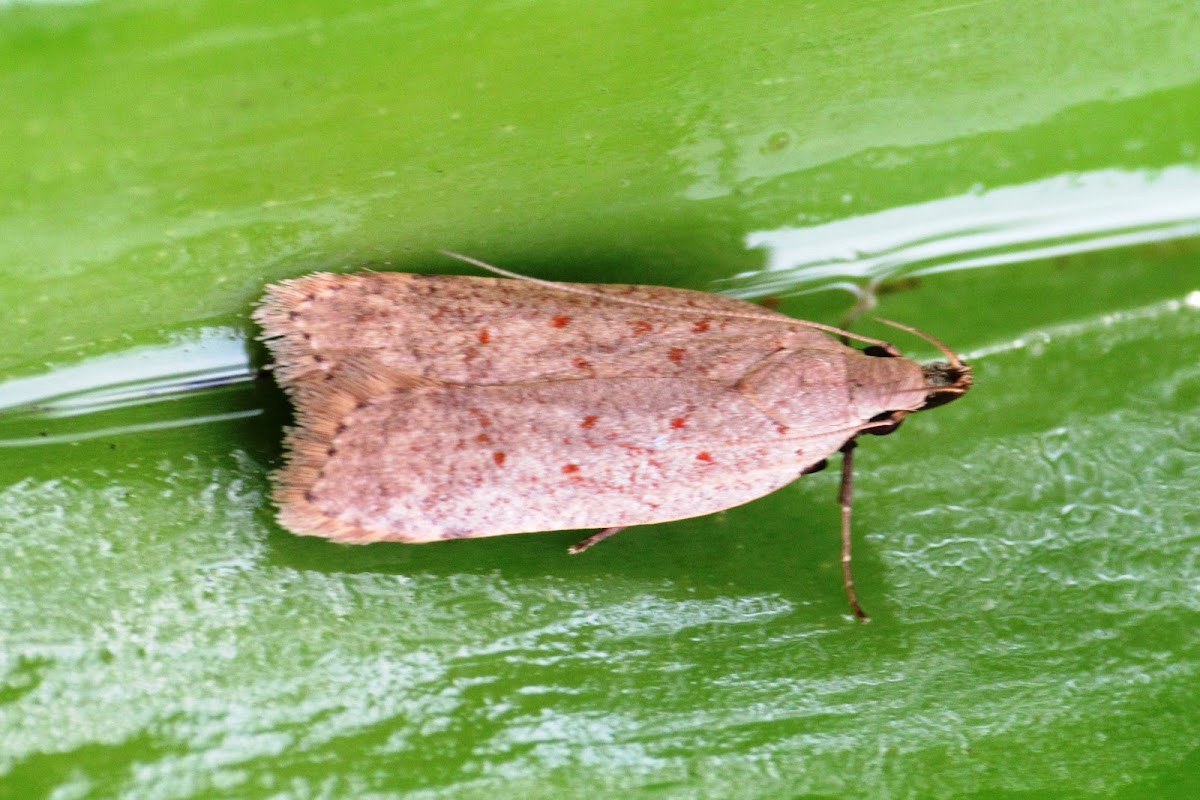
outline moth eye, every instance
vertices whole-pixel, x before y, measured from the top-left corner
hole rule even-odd
[[[904,419],[906,412],[900,411],[887,411],[876,415],[869,420],[868,423],[891,423],[889,424],[878,424],[874,427],[864,429],[863,433],[879,436],[890,434],[898,428]]]
[[[880,346],[876,345],[870,345],[862,350],[862,354],[873,357],[884,357],[886,358],[895,357],[895,354]]]

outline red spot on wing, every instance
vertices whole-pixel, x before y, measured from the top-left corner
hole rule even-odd
[[[698,461],[705,463],[712,463],[713,459],[711,455],[707,451],[703,451],[698,453],[696,457]]]
[[[648,322],[644,320],[634,320],[631,324],[632,330],[635,335],[641,335],[650,332],[654,327]]]
[[[487,344],[491,341],[490,332],[486,329],[482,329],[478,334],[478,339],[481,344]]]
[[[591,367],[591,363],[586,359],[579,357],[572,359],[572,364],[578,369],[587,369]]]
[[[685,427],[687,423],[687,419],[682,417],[678,417],[680,418],[675,418],[670,421],[670,428],[677,429]]]
[[[595,415],[587,415],[583,420],[581,424],[581,428],[588,429],[593,428],[595,424],[599,417]]]
[[[710,323],[706,320],[701,320],[693,323],[693,333],[702,333],[707,332],[710,328]]]
[[[568,325],[572,320],[570,316],[564,315],[557,315],[551,319],[551,325],[556,328],[562,328]]]
[[[668,353],[669,360],[673,362],[678,363],[682,361],[686,352],[684,348],[676,347],[671,347]]]
[[[580,468],[578,464],[567,464],[562,466],[562,472],[565,474],[573,474],[579,472]]]
[[[777,425],[777,429],[778,433],[782,435],[788,433],[790,429],[787,425]]]
[[[491,423],[490,419],[486,416],[482,410],[477,408],[472,407],[467,410],[474,415],[481,427],[489,427]]]
[[[491,442],[490,437],[485,433],[480,433],[475,440],[478,443],[483,444],[487,444]]]
[[[492,455],[493,459],[497,466],[499,466],[503,464],[506,458],[506,454],[500,451],[495,451]]]

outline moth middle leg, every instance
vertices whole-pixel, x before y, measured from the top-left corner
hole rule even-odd
[[[841,542],[842,546],[841,561],[844,587],[852,612],[857,619],[863,622],[868,622],[870,618],[862,608],[857,597],[851,571],[851,527],[852,493],[853,453],[856,446],[856,439],[851,439],[841,448],[842,456],[842,471],[839,492],[839,503],[841,510]]]

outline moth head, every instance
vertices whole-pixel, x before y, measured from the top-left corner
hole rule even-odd
[[[924,404],[918,410],[925,410],[941,406],[962,396],[973,383],[971,368],[957,359],[953,362],[938,361],[927,364],[922,367],[927,393]]]

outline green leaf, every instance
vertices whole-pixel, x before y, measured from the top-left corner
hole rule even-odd
[[[1200,582],[1200,270],[1200,8],[1171,0],[1106,0],[1096,3],[571,3],[122,3],[0,2],[0,578],[0,796],[141,797],[1188,797],[1200,770]],[[248,311],[266,283],[316,270],[465,271],[438,251],[448,247],[536,277],[594,282],[643,282],[776,299],[787,314],[834,324],[869,289],[879,303],[855,328],[932,358],[932,347],[869,321],[874,312],[930,331],[972,362],[978,383],[962,401],[910,419],[894,436],[864,441],[857,454],[855,579],[872,624],[850,622],[839,576],[835,470],[805,478],[765,499],[718,515],[626,532],[577,558],[565,554],[576,532],[421,545],[347,547],[291,535],[274,524],[268,481],[289,411],[262,366]]]

